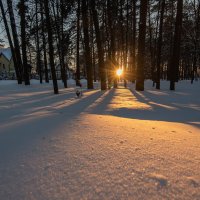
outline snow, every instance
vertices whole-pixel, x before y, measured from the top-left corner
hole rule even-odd
[[[136,92],[133,85],[129,85],[129,89],[125,89],[121,86],[117,89],[103,92],[98,89],[92,90],[84,90],[82,98],[76,98],[73,81],[69,83],[71,87],[67,89],[60,89],[60,95],[54,95],[51,84],[40,85],[37,81],[32,81],[31,86],[20,86],[12,81],[0,81],[0,199],[7,200],[28,200],[103,199],[200,199],[200,96],[199,92],[200,82],[196,82],[192,86],[188,80],[179,82],[174,92],[168,90],[169,83],[162,81],[160,92],[151,87],[151,81],[145,81],[145,92]],[[60,82],[58,87],[62,87]]]

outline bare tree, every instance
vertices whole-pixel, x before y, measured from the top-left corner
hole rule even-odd
[[[51,71],[53,83],[54,89],[54,93],[57,94],[59,93],[58,88],[57,80],[56,75],[55,69],[54,56],[54,52],[52,32],[52,27],[50,18],[49,9],[49,2],[48,0],[44,0],[44,4],[46,19],[46,26],[48,34],[49,53],[49,57],[50,61]]]
[[[138,59],[136,81],[136,90],[141,91],[145,90],[144,89],[144,74],[145,56],[145,47],[146,29],[146,24],[147,10],[148,0],[141,0],[140,11],[140,18],[139,31],[138,48]]]
[[[18,36],[15,20],[13,9],[13,7],[12,0],[7,0],[8,11],[9,13],[10,21],[11,25],[12,35],[14,46],[15,56],[17,64],[17,67],[19,72],[19,76],[22,77],[23,73],[22,63],[20,49],[19,41]]]
[[[177,82],[179,78],[179,69],[180,51],[181,39],[182,21],[182,16],[183,4],[183,0],[178,0],[177,3],[177,13],[176,18],[175,31],[174,36],[173,51],[170,63],[170,90],[175,90],[175,82]]]
[[[18,83],[18,84],[22,84],[22,79],[21,74],[17,61],[16,57],[13,43],[10,32],[8,24],[6,17],[5,12],[3,5],[2,0],[0,0],[0,7],[4,23],[8,39],[12,54],[12,56],[14,64],[15,72],[17,77]]]
[[[84,37],[85,53],[86,66],[87,80],[87,85],[88,89],[93,89],[93,79],[92,64],[91,51],[90,44],[89,33],[89,29],[88,12],[88,6],[86,0],[82,0],[82,13],[83,27]]]
[[[102,45],[102,41],[103,43],[101,36],[99,26],[98,14],[95,6],[95,0],[91,0],[90,3],[91,1],[91,6],[93,18],[94,25],[95,29],[96,39],[98,51],[98,55],[99,69],[99,74],[101,82],[101,90],[105,90],[107,89],[106,80],[106,75],[104,59],[104,51]]]

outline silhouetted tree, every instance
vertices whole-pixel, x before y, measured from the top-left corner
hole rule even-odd
[[[145,90],[144,89],[144,74],[145,56],[145,46],[146,28],[146,24],[147,10],[148,0],[141,0],[140,11],[140,18],[139,31],[138,48],[138,59],[137,66],[136,83],[136,90],[141,91]]]
[[[88,89],[93,89],[93,77],[92,64],[91,51],[90,44],[89,33],[89,29],[88,12],[88,6],[86,0],[82,0],[82,12],[83,28],[84,37],[85,53],[85,62],[86,66],[87,80],[87,85]]]
[[[49,57],[51,70],[52,77],[54,89],[54,93],[57,94],[59,93],[58,88],[57,80],[56,75],[55,69],[54,56],[54,52],[52,32],[52,27],[50,18],[49,9],[49,2],[48,0],[44,0],[44,4],[46,19],[46,26],[48,34],[49,53]]]
[[[181,39],[182,21],[182,16],[183,4],[183,0],[178,0],[177,3],[177,13],[176,18],[175,31],[174,36],[173,51],[170,63],[170,90],[175,90],[175,82],[177,82],[179,78],[179,69],[180,51]]]

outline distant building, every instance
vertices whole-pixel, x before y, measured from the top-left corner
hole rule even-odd
[[[14,64],[11,51],[10,48],[0,48],[0,73],[11,73],[15,72],[14,69]]]

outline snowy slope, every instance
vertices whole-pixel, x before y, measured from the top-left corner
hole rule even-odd
[[[97,90],[85,91],[82,99],[76,99],[73,88],[61,89],[60,95],[53,95],[51,85],[44,84],[41,86],[36,83],[28,87],[16,85],[13,81],[8,84],[0,81],[0,199],[7,200],[28,200],[103,199],[200,199],[200,104],[199,81],[192,86],[186,81],[178,83],[176,92],[168,91],[168,83],[162,81],[162,90],[157,91],[151,87],[151,82],[147,80],[144,92],[136,92],[133,85],[129,85],[130,89],[119,88],[104,92]]]

